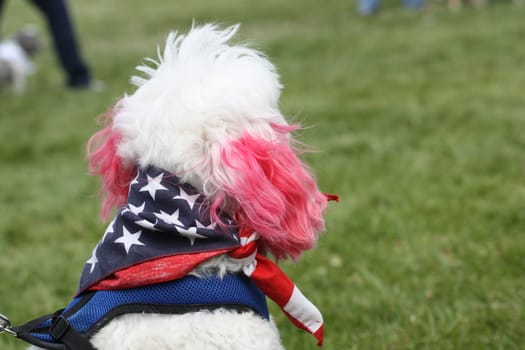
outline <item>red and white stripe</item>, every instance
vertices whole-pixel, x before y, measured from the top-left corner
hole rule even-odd
[[[317,307],[307,299],[291,279],[272,261],[261,254],[257,253],[257,241],[258,237],[256,233],[252,233],[248,236],[244,236],[241,232],[241,247],[234,251],[230,252],[230,256],[237,258],[245,258],[253,255],[253,260],[243,270],[246,275],[272,300],[277,303],[293,324],[302,329],[313,334],[318,341],[319,347],[323,342],[323,319],[321,314]]]

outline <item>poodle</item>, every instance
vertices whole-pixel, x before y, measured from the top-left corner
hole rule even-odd
[[[319,346],[323,340],[323,319],[320,312],[274,262],[286,259],[297,260],[304,251],[312,248],[325,228],[323,215],[329,201],[338,197],[320,192],[312,173],[300,158],[299,144],[291,135],[300,126],[286,122],[278,107],[281,86],[276,68],[262,53],[245,45],[231,43],[239,25],[222,29],[213,24],[192,27],[187,34],[170,33],[163,50],[158,49],[158,60],[149,59],[137,68],[141,74],[130,79],[137,89],[131,94],[123,96],[105,116],[105,125],[88,141],[88,157],[91,173],[101,177],[102,217],[108,220],[116,207],[116,213],[84,266],[75,298],[65,309],[12,329],[18,337],[33,344],[32,348],[91,350],[167,350],[200,349],[279,350],[283,348],[277,328],[268,311],[266,297],[275,302],[294,325],[314,335]]]

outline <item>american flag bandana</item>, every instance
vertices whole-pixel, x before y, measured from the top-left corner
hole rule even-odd
[[[182,183],[178,177],[164,170],[152,166],[145,169],[138,169],[138,176],[131,182],[128,197],[128,203],[120,209],[85,264],[80,280],[77,295],[87,290],[110,290],[130,288],[170,281],[184,277],[200,263],[220,254],[229,254],[231,258],[249,260],[243,271],[268,297],[278,304],[291,321],[298,327],[311,333],[318,339],[318,345],[322,345],[323,337],[323,321],[321,313],[301,292],[297,287],[276,264],[257,251],[258,235],[248,228],[239,228],[234,221],[227,217],[220,217],[225,225],[211,224],[209,212],[204,196],[189,184]]]

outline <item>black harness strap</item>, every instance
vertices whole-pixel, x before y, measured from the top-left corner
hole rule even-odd
[[[52,319],[62,312],[64,310],[62,309],[53,314],[45,315],[28,322],[21,326],[13,327],[13,331],[16,333],[16,337],[20,339],[29,343],[45,349],[56,350],[66,350],[64,344],[58,343],[57,344],[46,342],[41,340],[37,337],[33,336],[32,332],[39,333],[44,332],[48,332],[50,328],[42,328],[42,323]]]
[[[52,350],[96,350],[85,336],[76,331],[69,323],[66,318],[85,305],[92,297],[93,293],[87,293],[79,303],[65,313],[63,308],[53,314],[45,315],[13,329],[17,333],[17,337],[27,342],[42,348]],[[39,339],[35,334],[49,334],[57,343],[50,342]],[[50,326],[42,326],[49,321]]]
[[[59,310],[54,314],[46,315],[38,318],[27,323],[22,326],[13,328],[17,337],[32,344],[46,349],[59,350],[96,350],[86,337],[77,332],[61,314],[63,310]],[[32,335],[33,332],[44,332],[49,334],[59,343],[52,343],[43,341]],[[49,320],[53,320],[49,328],[38,328],[42,323]]]
[[[55,319],[50,328],[50,335],[55,339],[59,341],[65,345],[66,350],[96,350],[86,338],[76,331],[62,315],[60,315]]]

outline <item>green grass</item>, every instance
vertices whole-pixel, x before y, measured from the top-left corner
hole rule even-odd
[[[17,324],[65,306],[74,291],[80,270],[105,227],[98,219],[97,182],[86,174],[84,143],[97,128],[96,119],[126,91],[133,91],[127,80],[144,56],[152,56],[170,29],[186,31],[193,19],[230,24],[242,21],[241,38],[264,50],[277,65],[285,87],[281,101],[281,111],[306,125],[300,138],[320,151],[307,155],[323,190],[341,195],[341,203],[331,204],[327,214],[327,233],[322,237],[316,250],[306,253],[298,264],[286,263],[282,266],[323,312],[326,323],[325,349],[521,349],[525,341],[525,50],[525,8],[513,7],[503,0],[480,12],[467,8],[459,14],[449,14],[439,2],[433,10],[422,13],[406,12],[397,1],[387,2],[384,12],[373,18],[358,18],[352,2],[335,0],[193,1],[92,0],[71,2],[83,50],[96,75],[108,85],[104,94],[65,91],[43,21],[27,2],[11,1],[7,6],[2,30],[9,34],[24,23],[35,23],[43,32],[47,47],[37,59],[39,71],[31,80],[26,96],[0,95],[0,253],[0,310]],[[288,349],[316,349],[314,339],[290,326],[279,311],[271,307]],[[1,335],[1,350],[23,349],[23,343]]]

